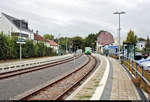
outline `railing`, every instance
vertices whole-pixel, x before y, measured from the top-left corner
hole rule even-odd
[[[47,64],[54,61],[58,61],[55,59],[53,59],[53,60],[49,58],[44,59],[30,61],[25,61],[17,62],[13,64],[14,63],[8,63],[0,65],[0,74],[13,71],[27,68],[31,67],[35,67],[35,66]]]
[[[149,70],[144,66],[136,61],[131,59],[127,57],[122,57],[124,58],[120,60],[123,62],[124,62],[124,64],[128,66],[126,66],[131,73],[132,71],[132,73],[137,79],[138,75],[150,88],[150,68]]]

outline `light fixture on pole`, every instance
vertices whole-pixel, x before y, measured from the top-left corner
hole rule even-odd
[[[66,54],[68,54],[68,50],[67,45],[68,40],[66,36]]]
[[[20,42],[20,61],[22,60],[22,47]],[[21,24],[22,24],[20,20],[20,41],[22,40],[21,33]]]
[[[119,63],[120,61],[120,29],[121,31],[120,24],[120,16],[121,14],[125,14],[125,12],[115,12],[112,14],[118,14],[119,16],[119,28],[118,29],[119,33],[118,31],[119,35],[119,55],[118,53],[119,57]]]
[[[60,55],[60,38],[61,34],[59,32],[57,39],[58,37],[58,55]]]

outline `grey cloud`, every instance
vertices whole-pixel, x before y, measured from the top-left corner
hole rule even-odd
[[[149,29],[150,21],[149,23],[150,13],[147,11],[150,9],[149,4],[150,6],[150,1],[148,0],[112,0],[59,0],[26,0],[22,1],[14,0],[2,0],[0,4],[0,11],[3,12],[10,14],[17,17],[22,18],[28,21],[31,29],[32,27],[34,30],[38,29],[41,34],[50,33],[54,33],[52,34],[56,35],[61,32],[63,36],[73,36],[80,35],[84,37],[88,35],[89,33],[93,33],[97,32],[102,29],[107,30],[112,33],[116,38],[117,36],[118,21],[118,17],[119,16],[111,14],[115,11],[122,10],[122,11],[126,11],[128,13],[125,15],[121,15],[121,25],[122,31],[121,29],[122,38],[125,39],[127,32],[131,29],[135,30],[135,33],[139,36],[145,37],[146,38],[150,31]]]

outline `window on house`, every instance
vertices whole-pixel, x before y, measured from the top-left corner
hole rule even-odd
[[[27,29],[28,29],[28,24],[24,22],[22,22],[22,28]]]
[[[11,33],[12,36],[20,36],[20,34],[18,33]],[[21,34],[21,37],[25,37],[27,38],[30,37],[26,34]]]

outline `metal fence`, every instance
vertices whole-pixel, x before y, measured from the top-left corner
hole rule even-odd
[[[137,62],[137,61],[124,56],[123,59],[120,60],[122,61],[126,64],[127,64],[130,69],[131,67],[131,70],[129,70],[136,78],[138,77],[138,74],[142,80],[150,87],[150,70],[147,70],[147,68],[141,64]],[[135,75],[134,75],[134,71],[135,71]]]
[[[0,74],[13,71],[17,70],[24,69],[31,67],[33,67],[41,65],[48,64],[48,63],[57,61],[59,59],[51,58],[44,58],[42,59],[38,59],[26,61],[23,61],[19,62],[21,61],[13,63],[9,62],[9,63],[0,64]],[[68,55],[64,56],[66,57],[61,56],[57,56],[57,58],[66,58],[64,57],[69,58],[73,56],[72,54]]]

